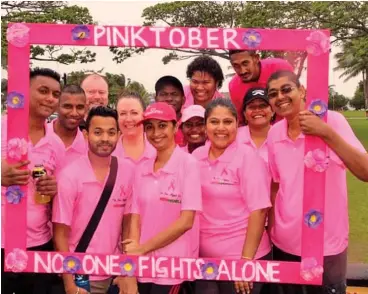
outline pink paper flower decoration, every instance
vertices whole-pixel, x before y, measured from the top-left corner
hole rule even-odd
[[[23,138],[13,138],[8,141],[7,149],[8,151],[8,156],[13,159],[16,160],[20,160],[22,156],[26,154],[28,149],[28,145],[27,141]]]
[[[26,46],[29,42],[29,33],[30,29],[25,25],[21,23],[16,23],[7,29],[7,33],[6,37],[8,42],[13,45],[20,48]]]
[[[302,259],[301,266],[300,274],[303,279],[307,281],[310,281],[316,278],[318,278],[322,276],[323,272],[323,267],[320,265],[318,265],[317,260],[313,257],[310,257]]]
[[[11,271],[16,273],[24,271],[26,269],[28,260],[28,256],[26,252],[25,251],[18,248],[14,248],[12,252],[8,253],[5,260],[5,264],[6,268],[11,270]]]
[[[307,52],[315,56],[319,56],[324,53],[328,52],[330,48],[330,42],[329,38],[326,34],[321,31],[313,31],[306,39],[308,43],[306,49]]]
[[[309,168],[316,172],[324,172],[327,168],[329,163],[329,159],[324,152],[320,149],[316,149],[312,151],[310,151],[305,155],[304,160],[305,165]]]

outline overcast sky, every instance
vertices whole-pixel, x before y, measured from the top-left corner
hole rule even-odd
[[[153,92],[155,81],[160,77],[168,74],[176,76],[185,84],[187,83],[185,72],[188,64],[192,59],[181,61],[172,61],[168,65],[164,65],[161,60],[167,51],[158,49],[151,49],[139,56],[132,57],[120,64],[116,64],[112,59],[113,55],[110,52],[107,47],[90,47],[93,51],[97,53],[97,60],[93,63],[81,65],[75,64],[67,66],[48,62],[34,62],[34,66],[45,66],[52,67],[61,73],[84,69],[93,70],[98,70],[104,67],[104,72],[109,72],[118,74],[123,73],[126,77],[137,81],[143,84],[149,92]],[[144,8],[159,3],[154,1],[127,1],[123,2],[103,1],[70,1],[71,5],[78,5],[87,7],[94,20],[103,25],[142,25],[143,21],[141,17]],[[331,69],[337,65],[333,58],[333,54],[337,52],[338,48],[332,48],[329,76],[330,85],[334,84],[336,91],[351,98],[361,77],[356,78],[346,82],[339,78],[340,72],[335,72]],[[232,72],[228,68],[229,62],[223,59],[217,59],[222,67],[224,74]],[[227,92],[229,79],[227,79],[220,91]]]

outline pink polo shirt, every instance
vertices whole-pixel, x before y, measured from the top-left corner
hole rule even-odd
[[[231,99],[235,106],[238,112],[238,116],[240,120],[240,123],[243,123],[242,106],[245,95],[250,88],[257,87],[266,87],[269,77],[274,73],[281,70],[286,70],[293,71],[293,67],[286,60],[277,58],[268,58],[260,60],[261,71],[259,79],[256,82],[244,83],[238,75],[234,76],[229,83],[229,91]]]
[[[53,210],[52,221],[70,226],[69,249],[73,253],[98,203],[108,176],[107,175],[104,183],[99,182],[96,178],[87,154],[76,160],[65,168],[61,173],[59,181],[59,191],[54,201]],[[86,251],[88,253],[118,254],[118,243],[121,231],[122,219],[125,212],[126,214],[126,207],[131,205],[126,203],[131,200],[132,188],[134,173],[134,166],[129,160],[123,159],[118,159],[118,170],[115,185],[103,215],[98,226]],[[90,280],[99,280],[106,279],[106,276],[92,276]]]
[[[66,159],[62,164],[62,168],[63,168],[82,156],[87,154],[88,148],[88,143],[84,137],[82,132],[78,128],[76,137],[75,138],[72,144],[68,147],[64,147],[65,149],[65,153]],[[56,139],[57,140],[64,146],[65,146],[63,142],[59,136],[55,133],[54,128],[54,124],[56,120],[53,121],[47,124],[47,127],[49,131],[55,135]]]
[[[268,155],[267,142],[267,138],[264,142],[259,148],[256,146],[251,136],[249,126],[242,126],[244,127],[239,127],[238,130],[237,136],[236,138],[239,143],[248,145],[249,146],[255,150],[258,154],[265,162],[268,166]]]
[[[182,108],[182,110],[192,105],[194,105],[194,98],[192,93],[190,89],[190,87],[189,85],[184,87],[185,102]],[[216,98],[223,98],[222,94],[218,91],[216,91],[212,99],[212,100]]]
[[[230,145],[220,157],[212,162],[208,157],[211,144],[210,143],[195,150],[192,154],[199,160],[200,166],[203,203],[203,211],[200,218],[200,257],[210,257],[236,259],[240,259],[242,255],[242,251],[246,235],[250,213],[256,210],[267,208],[271,206],[270,199],[270,186],[267,180],[268,176],[267,168],[265,164],[252,148],[246,145],[242,145],[235,141]],[[269,238],[265,230],[255,256],[256,259],[263,257],[271,251]]]
[[[128,156],[125,152],[122,141],[122,137],[120,137],[116,146],[116,148],[112,154],[113,155],[119,158],[123,158],[126,159],[130,161],[135,165],[139,164],[144,161],[148,159],[153,158],[156,156],[156,151],[154,147],[149,143],[147,139],[145,139],[145,146],[144,151],[140,158],[137,160],[135,160]]]
[[[155,158],[149,159],[137,167],[133,191],[132,206],[132,213],[139,214],[141,222],[141,228],[140,243],[143,244],[159,233],[165,230],[168,226],[179,218],[181,211],[185,210],[196,211],[201,211],[202,207],[201,189],[199,169],[198,163],[192,155],[184,152],[177,146],[165,166],[156,172],[152,172]],[[170,256],[198,258],[198,253],[199,231],[198,218],[196,217],[193,227],[169,245],[148,254],[150,256]],[[182,280],[158,278],[139,278],[139,282],[152,282],[156,284],[171,285],[182,283]]]
[[[27,248],[43,245],[49,241],[52,237],[50,222],[50,205],[36,204],[34,199],[35,187],[32,177],[28,185],[27,198]],[[49,175],[54,175],[58,177],[64,157],[64,146],[58,141],[55,138],[45,125],[45,135],[34,147],[31,141],[28,141],[28,159],[30,162],[28,169],[32,170],[36,164],[43,164]],[[7,116],[3,116],[1,130],[2,159],[6,159],[7,151]],[[5,215],[6,187],[2,187],[2,199],[1,203],[2,213],[2,229],[1,246],[4,247],[5,241],[4,227]]]
[[[287,134],[287,120],[282,120],[274,125],[269,132],[268,140],[269,162],[271,172],[274,181],[280,183],[279,190],[276,197],[275,208],[275,223],[271,235],[272,242],[283,251],[295,255],[301,256],[301,226],[303,219],[302,211],[303,199],[304,171],[304,156],[305,136],[301,133],[296,141],[292,141]],[[324,255],[327,256],[339,254],[347,248],[349,228],[348,215],[347,187],[346,180],[346,169],[340,158],[328,147],[327,152],[330,159],[326,173],[326,179],[324,225]],[[362,152],[366,153],[365,149],[355,135],[346,119],[340,113],[332,111],[328,111],[327,123],[347,142]]]

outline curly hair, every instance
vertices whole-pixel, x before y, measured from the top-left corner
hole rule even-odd
[[[218,88],[221,88],[222,85],[224,80],[224,76],[221,68],[218,62],[214,59],[206,55],[204,55],[196,58],[188,65],[186,74],[187,78],[191,78],[196,71],[203,72],[207,73],[213,77],[216,83],[218,83]]]

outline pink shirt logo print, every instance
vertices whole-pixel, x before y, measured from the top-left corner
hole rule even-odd
[[[217,175],[213,177],[213,178],[212,182],[217,184],[224,185],[235,185],[239,182],[230,174],[230,176],[228,172],[225,167],[222,171],[219,177],[218,175]]]
[[[171,203],[177,204],[181,204],[181,195],[177,192],[176,191],[175,179],[172,179],[166,191],[167,192],[161,192],[160,199],[161,201],[165,201]]]
[[[117,197],[112,198],[113,203],[113,207],[117,207],[117,208],[121,207],[125,207],[126,205],[128,192],[123,184],[122,186],[121,184],[120,189],[120,190],[117,196]]]

